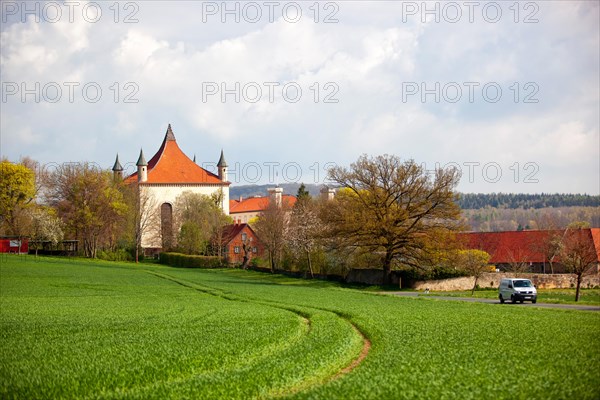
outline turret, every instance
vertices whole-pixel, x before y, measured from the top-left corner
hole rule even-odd
[[[227,168],[228,166],[226,161],[225,160],[223,150],[221,150],[220,158],[217,165],[218,171],[218,178],[225,182],[228,180]]]
[[[335,189],[330,188],[326,186],[324,186],[320,191],[322,199],[325,200],[329,201],[334,199],[335,195]]]
[[[115,162],[112,169],[113,173],[113,177],[115,181],[122,181],[123,179],[123,168],[119,161],[119,157],[117,153]]]
[[[277,206],[281,207],[282,203],[282,196],[283,190],[280,186],[275,188],[271,188],[267,189],[268,192],[271,197],[275,202]]]
[[[146,182],[147,180],[147,167],[148,165],[145,159],[143,152],[141,148],[140,155],[136,164],[138,169],[138,182]]]

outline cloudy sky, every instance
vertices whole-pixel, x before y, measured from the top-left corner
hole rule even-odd
[[[46,164],[89,160],[110,169],[117,152],[123,165],[131,171],[142,147],[148,159],[158,150],[169,122],[183,151],[211,170],[224,149],[233,184],[288,182],[322,182],[328,165],[348,165],[362,154],[393,154],[422,163],[429,169],[452,165],[462,169],[461,192],[572,192],[600,194],[599,6],[597,1],[477,2],[342,1],[334,2],[197,2],[193,1],[73,2],[2,2],[0,73],[2,84],[0,139],[2,156],[14,161],[26,155]]]

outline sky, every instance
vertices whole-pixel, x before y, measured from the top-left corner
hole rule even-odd
[[[324,183],[329,166],[348,166],[362,155],[391,154],[418,162],[431,172],[437,167],[458,168],[462,175],[457,189],[462,192],[583,193],[600,195],[600,9],[598,1],[477,1],[473,2],[349,1],[305,1],[210,2],[192,1],[29,2],[1,1],[0,79],[2,86],[0,134],[0,155],[14,162],[27,155],[48,168],[61,163],[87,161],[111,169],[117,153],[127,172],[133,172],[141,148],[148,159],[158,150],[170,122],[181,150],[212,172],[222,149],[229,166],[229,178],[233,185],[301,182]]]

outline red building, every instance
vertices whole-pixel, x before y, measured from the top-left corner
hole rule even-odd
[[[23,254],[27,254],[29,250],[29,239],[27,238],[8,237],[0,238],[0,253],[8,253]]]
[[[502,270],[509,270],[518,265],[529,272],[542,273],[548,273],[552,272],[559,273],[565,272],[563,267],[560,263],[560,257],[556,248],[552,243],[564,239],[567,231],[563,230],[526,230],[524,231],[487,232],[475,232],[463,233],[459,235],[466,248],[484,250],[491,256],[490,263],[495,265]],[[582,238],[595,248],[600,264],[600,228],[581,229]]]
[[[251,227],[245,223],[235,223],[237,224],[227,225],[224,230],[223,237],[224,256],[227,262],[233,264],[239,264],[246,265],[250,262],[252,258],[262,256],[264,252],[264,247]]]

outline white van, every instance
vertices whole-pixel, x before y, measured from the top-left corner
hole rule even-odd
[[[518,301],[522,303],[526,300],[536,304],[537,298],[537,291],[535,287],[529,279],[515,278],[506,278],[501,280],[499,288],[499,299],[502,304],[508,299],[514,303]]]

